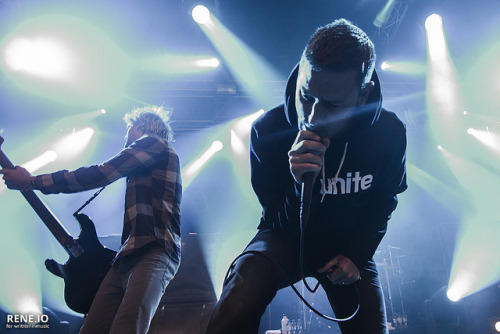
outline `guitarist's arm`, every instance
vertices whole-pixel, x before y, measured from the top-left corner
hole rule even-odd
[[[10,189],[15,189],[22,190],[27,188],[40,190],[43,194],[68,193],[73,193],[102,187],[111,183],[118,179],[144,170],[158,163],[159,161],[169,156],[165,152],[170,149],[163,140],[156,136],[147,134],[137,140],[110,159],[102,164],[86,167],[82,167],[74,171],[63,170],[53,173],[39,175],[35,177],[30,175],[24,168],[17,166],[16,169],[5,169],[1,170],[7,185]]]

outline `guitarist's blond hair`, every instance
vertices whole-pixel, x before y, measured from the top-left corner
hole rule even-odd
[[[163,106],[158,106],[152,105],[139,108],[135,108],[124,116],[127,126],[137,126],[137,128],[145,133],[154,134],[169,141],[173,140],[173,133],[169,123],[170,123],[170,111],[163,108]]]

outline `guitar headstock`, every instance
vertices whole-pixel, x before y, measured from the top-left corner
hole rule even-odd
[[[1,135],[0,137],[0,166],[3,168],[7,168],[11,169],[15,168],[8,158],[6,156],[2,150],[1,151],[1,146],[4,141],[3,137]]]

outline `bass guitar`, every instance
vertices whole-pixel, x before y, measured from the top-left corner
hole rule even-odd
[[[78,212],[74,215],[80,225],[81,230],[78,238],[73,238],[66,229],[39,197],[31,189],[26,189],[20,192],[25,198],[52,234],[68,254],[69,258],[63,265],[51,259],[45,260],[45,266],[51,273],[64,279],[65,284],[64,293],[65,301],[69,308],[78,313],[87,314],[92,302],[103,279],[108,271],[115,256],[116,252],[103,246],[98,239],[94,224],[88,216]],[[1,149],[4,140],[0,135],[0,167],[14,170],[14,166]]]

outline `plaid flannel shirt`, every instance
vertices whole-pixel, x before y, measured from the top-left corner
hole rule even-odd
[[[179,158],[172,145],[160,137],[150,134],[146,134],[103,164],[83,167],[71,172],[64,170],[49,174],[38,175],[35,179],[35,188],[45,194],[66,193],[73,193],[101,187],[111,183],[123,177],[127,178],[124,220],[122,236],[122,245],[118,253],[118,257],[130,254],[136,250],[154,241],[164,248],[173,261],[180,261],[180,207],[182,192]]]

